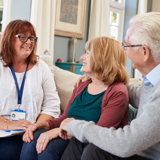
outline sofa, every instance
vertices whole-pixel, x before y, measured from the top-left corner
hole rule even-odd
[[[53,65],[53,61],[52,58],[48,52],[49,51],[44,51],[44,55],[41,55],[40,58],[48,64],[54,77],[55,83],[57,88],[58,94],[60,98],[61,103],[60,106],[61,110],[61,114],[63,113],[66,106],[68,102],[74,88],[74,85],[77,80],[81,75],[78,75],[74,73],[64,70]],[[137,110],[135,109],[130,105],[129,106],[129,122],[135,118],[137,113]],[[128,83],[132,84],[141,85],[142,81],[142,80],[134,78],[130,78],[130,82]]]

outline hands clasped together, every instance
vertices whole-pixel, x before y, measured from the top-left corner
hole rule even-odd
[[[74,120],[74,118],[66,118],[66,119],[62,121],[60,126],[59,128],[55,128],[51,130],[45,132],[41,134],[40,135],[38,139],[37,140],[36,148],[37,152],[38,153],[42,153],[46,148],[49,142],[53,139],[60,137],[63,139],[68,140],[66,139],[70,139],[72,138],[72,134],[71,136],[67,131],[67,126],[70,121]],[[42,122],[44,123],[38,123],[30,125],[23,136],[23,142],[24,140],[27,144],[29,141],[29,143],[34,139],[33,132],[37,130],[38,129],[46,128],[45,127],[47,122]]]

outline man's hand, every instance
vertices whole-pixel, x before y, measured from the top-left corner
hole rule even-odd
[[[76,120],[73,118],[66,118],[66,119],[62,121],[60,127],[59,132],[59,136],[64,139],[67,140],[67,139],[71,139],[72,135],[70,135],[67,131],[67,127],[68,123],[72,121],[72,120]]]

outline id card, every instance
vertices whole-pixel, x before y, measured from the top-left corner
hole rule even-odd
[[[14,109],[16,110],[11,110],[11,114],[10,119],[13,121],[21,120],[25,120],[26,112],[22,110]]]

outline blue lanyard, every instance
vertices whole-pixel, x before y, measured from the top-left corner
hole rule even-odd
[[[17,80],[13,66],[10,67],[14,80],[16,85],[18,96],[18,104],[21,104],[22,97],[24,85],[26,73],[29,63],[29,62],[28,60],[25,72],[23,78],[20,90],[19,89],[19,88]]]

